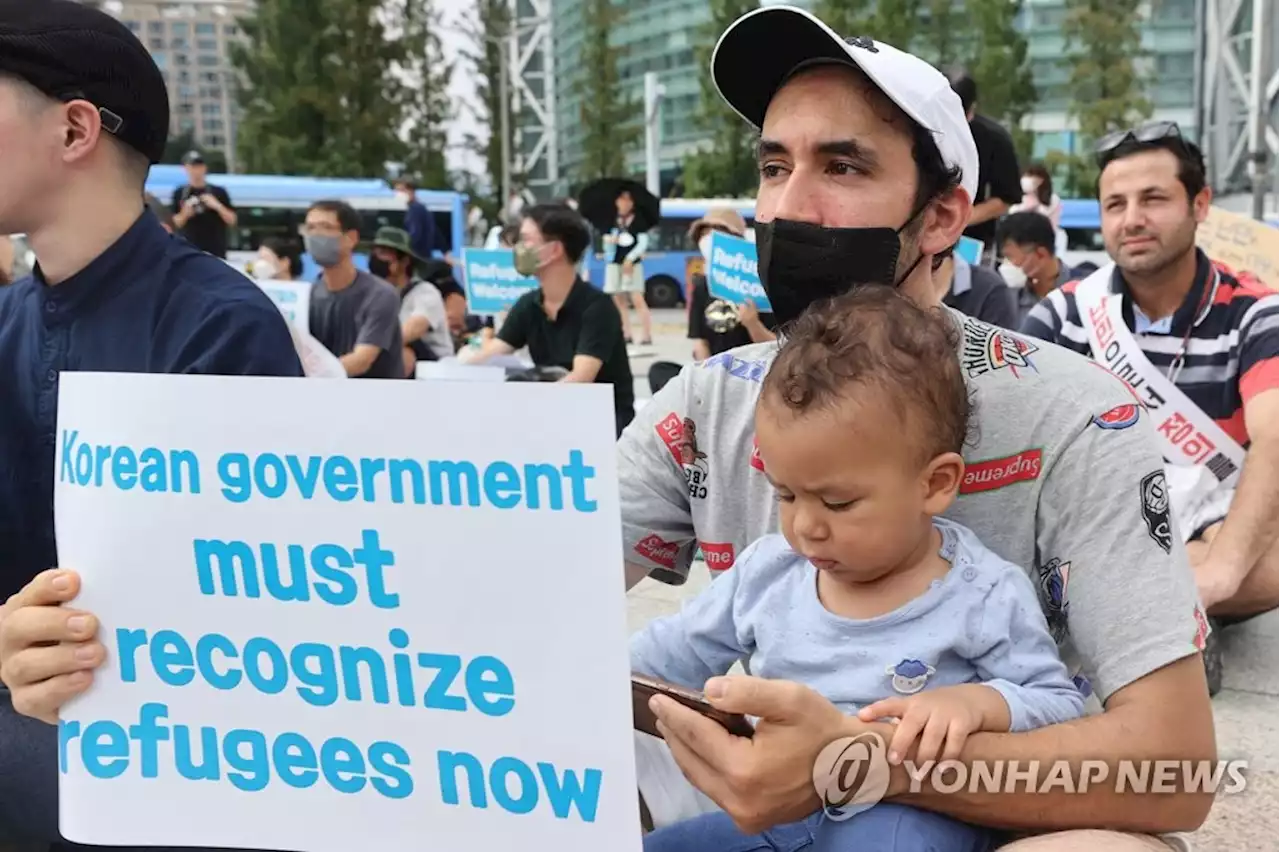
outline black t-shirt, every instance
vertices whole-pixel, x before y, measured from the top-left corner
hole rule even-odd
[[[728,301],[710,298],[706,277],[700,274],[694,276],[689,309],[688,339],[706,340],[712,356],[730,349],[752,343],[749,331],[740,323],[736,306]],[[767,329],[776,331],[776,321],[772,313],[760,313],[760,320]]]
[[[228,239],[228,227],[219,214],[206,206],[201,202],[184,227],[178,232],[193,245],[203,251],[220,258],[226,258]],[[175,216],[181,211],[188,198],[205,194],[213,195],[224,206],[232,208],[230,197],[223,188],[207,183],[204,187],[196,188],[189,185],[183,185],[174,191],[171,208]]]
[[[979,159],[979,182],[974,205],[993,198],[1000,198],[1012,206],[1022,200],[1021,174],[1015,147],[1011,136],[1006,129],[990,118],[977,114],[970,124]],[[997,219],[968,227],[964,235],[982,241],[989,250],[995,238]]]
[[[360,344],[375,345],[381,350],[370,368],[361,378],[406,379],[402,352],[403,346],[399,317],[400,296],[392,285],[364,271],[358,271],[355,280],[349,287],[336,292],[329,290],[321,276],[313,285],[309,313],[309,329],[311,334],[335,356],[341,357],[351,353]]]
[[[548,318],[544,305],[543,291],[539,288],[527,292],[514,304],[497,336],[516,350],[527,347],[536,366],[558,366],[571,370],[575,354],[598,358],[603,363],[594,381],[613,385],[616,412],[620,422],[629,422],[634,415],[634,381],[622,332],[620,316],[612,298],[579,278],[574,284],[554,320]]]

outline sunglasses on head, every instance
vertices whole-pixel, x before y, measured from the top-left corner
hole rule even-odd
[[[1153,121],[1137,127],[1114,132],[1103,137],[1095,147],[1095,154],[1099,167],[1104,167],[1120,147],[1128,143],[1149,144],[1173,139],[1180,147],[1185,148],[1184,140],[1176,122],[1170,121]]]

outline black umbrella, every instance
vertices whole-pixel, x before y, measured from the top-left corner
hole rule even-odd
[[[646,231],[656,226],[660,218],[660,200],[646,189],[644,185],[634,180],[623,178],[605,178],[596,181],[585,187],[578,196],[579,211],[599,232],[608,233],[616,226],[617,217],[616,200],[623,191],[628,191],[634,201],[635,224],[638,230]]]

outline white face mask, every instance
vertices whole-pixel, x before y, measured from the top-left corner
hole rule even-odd
[[[1001,263],[998,271],[1008,286],[1015,289],[1021,289],[1025,287],[1028,280],[1026,273],[1018,266],[1007,260]]]
[[[252,268],[252,272],[255,279],[264,280],[272,279],[277,275],[278,270],[275,264],[265,258],[259,257],[253,261]]]
[[[701,237],[698,242],[698,247],[706,262],[710,264],[711,252],[711,243],[712,237],[709,232]]]
[[[1034,194],[1038,191],[1040,184],[1040,180],[1030,176],[1021,178],[1021,187],[1024,193],[1029,195]]]

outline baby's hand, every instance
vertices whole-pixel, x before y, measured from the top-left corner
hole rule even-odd
[[[864,723],[886,718],[895,720],[896,730],[888,749],[889,764],[898,765],[907,754],[914,741],[920,737],[920,745],[915,758],[917,764],[937,759],[939,748],[944,745],[942,760],[958,760],[969,735],[978,731],[1009,731],[1009,711],[1003,696],[993,688],[980,684],[966,684],[935,689],[911,696],[886,698],[861,709],[858,716]]]

